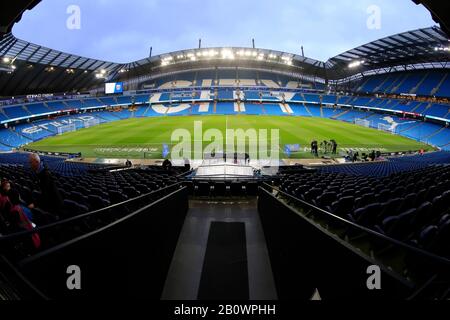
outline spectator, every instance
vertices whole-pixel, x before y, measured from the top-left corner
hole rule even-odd
[[[30,165],[33,172],[40,188],[41,195],[37,203],[33,203],[29,205],[30,210],[31,209],[38,207],[48,212],[55,216],[64,216],[64,211],[63,200],[58,189],[55,184],[54,179],[52,175],[46,166],[41,166],[41,161],[39,155],[35,154],[30,154],[29,159]]]
[[[331,140],[332,148],[332,154],[336,155],[337,153],[337,148],[338,146],[336,141],[335,140]]]
[[[0,234],[4,234],[8,233],[10,222],[9,220],[10,218],[8,214],[11,206],[10,201],[8,195],[11,187],[9,182],[6,178],[1,181],[0,196]]]
[[[8,194],[11,189],[11,185],[9,181],[6,179],[2,179],[1,183],[0,196],[0,211],[3,211],[10,201],[9,200]]]
[[[250,164],[250,155],[247,153],[245,153],[245,164],[248,165]]]
[[[189,159],[185,158],[184,161],[185,163],[184,168],[185,166],[185,171],[188,172],[191,170],[191,167]]]
[[[12,230],[16,232],[25,231],[30,231],[34,229],[34,225],[27,216],[25,212],[26,207],[23,206],[21,202],[20,196],[18,191],[12,188],[9,193],[9,197],[11,204],[10,214],[11,218],[12,226]],[[41,243],[40,239],[39,234],[35,233],[31,235],[31,242],[32,248],[37,249],[40,247]]]
[[[169,159],[165,159],[162,165],[162,168],[163,166],[164,170],[169,171],[171,171],[172,167],[172,164],[170,160]]]

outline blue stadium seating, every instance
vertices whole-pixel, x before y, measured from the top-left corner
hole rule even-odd
[[[112,106],[117,104],[117,100],[116,102],[115,98],[111,97],[103,97],[99,99],[104,105]]]
[[[81,101],[79,100],[69,100],[65,101],[66,105],[70,108],[68,109],[79,109],[83,107],[83,105]]]
[[[439,85],[445,75],[444,73],[439,72],[433,73],[435,72],[430,72],[427,76],[425,80],[420,86],[416,92],[417,95],[422,96],[430,96],[432,95],[432,91]]]
[[[232,90],[219,90],[218,93],[218,99],[223,100],[230,100],[234,99],[234,91]]]
[[[237,113],[234,110],[234,103],[218,103],[216,106],[216,114],[229,115]]]
[[[118,104],[121,105],[131,105],[132,103],[132,101],[131,96],[120,96],[116,98]]]
[[[26,109],[32,114],[34,115],[45,114],[52,112],[53,111],[49,109],[42,103],[34,103],[36,104],[31,104],[25,105]]]
[[[263,105],[257,104],[246,103],[245,105],[246,111],[245,113],[249,115],[263,115],[265,114],[263,110],[264,110]]]
[[[311,114],[307,111],[305,107],[301,105],[296,105],[290,104],[290,106],[294,113],[294,115],[298,116],[311,117]]]
[[[450,114],[449,116],[450,110],[450,105],[434,104],[432,104],[430,108],[428,108],[425,112],[426,115],[437,117],[450,119]]]
[[[16,106],[12,107],[8,107],[3,109],[5,113],[9,119],[16,119],[21,118],[28,117],[31,115],[21,106]]]
[[[281,108],[279,104],[264,104],[265,113],[268,115],[287,115],[287,113],[284,113]]]
[[[139,95],[135,96],[135,103],[138,104],[144,104],[149,103],[150,97],[150,95]]]
[[[450,77],[448,73],[446,76],[446,78],[435,95],[438,97],[446,98],[450,98]]]
[[[66,105],[65,105],[63,101],[53,101],[49,102],[46,102],[47,105],[51,110],[56,111],[61,111],[69,109],[71,109],[72,108]]]

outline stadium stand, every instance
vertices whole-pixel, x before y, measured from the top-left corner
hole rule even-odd
[[[345,219],[369,228],[393,238],[400,240],[445,257],[450,257],[447,244],[449,234],[448,219],[448,207],[443,203],[448,203],[450,194],[449,178],[450,170],[450,152],[441,152],[420,156],[412,156],[390,159],[384,162],[354,165],[340,165],[321,168],[316,172],[296,174],[282,173],[280,190]]]

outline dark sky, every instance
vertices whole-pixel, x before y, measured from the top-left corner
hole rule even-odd
[[[22,21],[14,27],[13,32],[19,38],[52,48],[83,56],[117,62],[131,62],[148,56],[150,46],[154,46],[153,53],[157,54],[197,47],[198,38],[202,38],[204,47],[223,46],[251,46],[251,39],[255,38],[257,47],[296,53],[300,53],[301,44],[305,47],[305,54],[309,57],[323,61],[345,51],[374,40],[397,33],[434,25],[429,12],[422,6],[417,6],[410,0],[235,0],[43,0],[36,8],[24,14]],[[67,9],[71,4],[80,7],[80,29],[67,29]],[[367,21],[372,17],[368,10],[373,13],[374,8],[380,12],[380,28],[368,28]]]

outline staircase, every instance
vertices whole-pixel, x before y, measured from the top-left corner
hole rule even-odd
[[[373,90],[373,93],[375,93],[379,91],[391,78],[391,75],[387,76],[389,77],[386,77],[384,81],[378,86]]]
[[[402,75],[398,75],[392,82],[385,90],[383,93],[390,93],[395,86],[397,85],[399,80],[401,79]]]
[[[446,127],[442,127],[442,128],[435,132],[430,135],[429,135],[423,138],[427,140],[437,135],[442,132],[446,129]]]
[[[394,93],[399,90],[399,89],[403,84],[409,77],[409,74],[405,75],[401,81],[397,84],[388,92],[393,93]]]
[[[303,105],[308,114],[312,117],[313,117],[313,115],[309,109],[304,102]]]
[[[416,107],[411,110],[411,112],[414,112],[412,113],[416,112],[417,109],[418,111],[419,107],[420,107],[425,103],[419,103]]]
[[[437,87],[432,90],[431,95],[433,96],[438,92],[439,92],[440,89],[442,85],[446,80],[449,76],[448,72],[446,75],[445,73],[445,75],[437,86]]]
[[[345,111],[338,114],[332,117],[331,118],[335,120],[342,116],[343,116],[350,112],[352,110],[345,110]]]
[[[421,122],[419,122],[402,130],[397,131],[400,133],[411,130],[412,129],[414,129],[422,125],[423,123]]]
[[[425,75],[417,85],[417,86],[412,89],[411,89],[410,93],[413,94],[414,94],[418,91],[421,86],[425,81],[428,77],[429,76],[429,72],[428,71]]]

